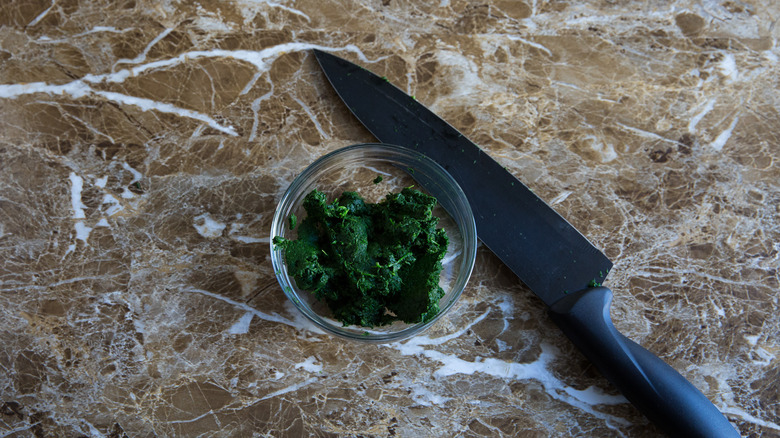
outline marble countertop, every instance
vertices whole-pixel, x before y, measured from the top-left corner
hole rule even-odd
[[[277,203],[292,179],[316,157],[346,145],[374,140],[338,100],[309,50],[319,47],[365,66],[409,92],[468,136],[568,219],[616,263],[606,285],[616,292],[612,312],[617,328],[665,360],[698,387],[745,436],[780,436],[778,258],[780,247],[780,99],[778,67],[779,6],[770,0],[682,1],[648,7],[644,1],[512,1],[302,0],[214,2],[9,0],[0,9],[0,436],[437,436],[610,436],[655,437],[661,432],[610,386],[549,320],[543,305],[483,246],[473,276],[456,308],[422,335],[394,345],[359,345],[316,332],[287,302],[274,276],[269,253],[270,222]]]

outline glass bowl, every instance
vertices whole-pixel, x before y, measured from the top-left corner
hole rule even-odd
[[[475,262],[477,242],[475,221],[466,197],[456,182],[441,166],[420,153],[403,147],[385,144],[357,144],[334,151],[318,159],[295,178],[279,203],[272,221],[271,236],[271,255],[273,267],[281,287],[294,306],[318,327],[328,333],[345,338],[363,342],[384,343],[400,341],[419,333],[430,326],[451,309],[462,293],[471,274]],[[345,191],[356,191],[368,202],[376,203],[384,199],[387,194],[410,186],[436,197],[439,202],[433,212],[440,220],[438,226],[446,230],[450,243],[442,264],[439,284],[446,293],[439,303],[439,313],[425,322],[413,324],[397,321],[387,325],[370,328],[358,326],[346,326],[333,318],[327,304],[318,300],[310,292],[298,288],[294,279],[288,274],[283,252],[273,244],[273,236],[296,239],[296,232],[289,227],[289,216],[295,214],[299,222],[307,216],[302,205],[306,195],[315,188],[325,193],[329,203]],[[378,176],[382,176],[382,182],[374,183]]]

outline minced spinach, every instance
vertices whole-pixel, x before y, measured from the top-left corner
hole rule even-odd
[[[325,301],[336,319],[344,324],[370,327],[387,324],[397,320],[412,323],[428,321],[438,313],[440,300],[445,294],[439,283],[439,277],[449,241],[444,229],[436,228],[439,219],[432,214],[436,199],[413,188],[405,188],[398,193],[390,193],[379,204],[368,203],[356,192],[346,192],[329,204],[324,193],[314,190],[305,197],[303,205],[307,215],[299,224],[297,239],[291,240],[276,236],[273,241],[276,246],[282,248],[289,273],[295,280],[298,287],[311,292],[317,299]]]

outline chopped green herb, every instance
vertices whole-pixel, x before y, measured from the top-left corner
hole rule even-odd
[[[289,226],[291,230],[294,230],[297,224],[297,218],[295,214],[291,214],[289,218]]]
[[[379,184],[383,179],[382,175],[378,175],[373,181],[374,184]]]
[[[598,282],[594,279],[588,283],[588,287],[600,287],[601,285],[602,284]]]
[[[356,192],[345,192],[336,200],[329,204],[324,193],[314,189],[302,202],[308,216],[299,224],[297,240],[289,240],[278,236],[273,239],[274,244],[283,249],[289,273],[295,280],[298,287],[311,292],[316,298],[327,303],[335,318],[344,324],[371,327],[390,323],[395,320],[413,323],[428,321],[439,312],[439,301],[445,294],[439,283],[439,277],[449,241],[445,231],[437,226],[439,219],[432,214],[437,199],[411,188],[405,188],[398,193],[389,193],[382,202],[375,204],[367,203]]]

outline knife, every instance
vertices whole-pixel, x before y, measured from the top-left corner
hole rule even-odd
[[[661,429],[670,435],[684,437],[737,437],[741,436],[718,409],[694,386],[668,364],[617,331],[610,318],[611,290],[601,285],[612,267],[610,260],[571,225],[495,160],[442,119],[388,81],[355,64],[315,48],[314,54],[329,81],[347,107],[372,134],[382,142],[415,149],[437,162],[451,174],[466,194],[476,220],[478,236],[548,307],[551,318],[598,370],[622,392],[624,396]]]

